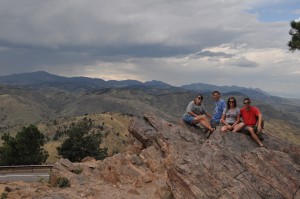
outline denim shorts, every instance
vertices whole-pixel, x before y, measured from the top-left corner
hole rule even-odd
[[[192,124],[194,120],[195,117],[193,116],[187,115],[183,117],[183,120],[188,123]]]

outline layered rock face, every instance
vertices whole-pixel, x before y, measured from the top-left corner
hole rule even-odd
[[[120,198],[179,199],[203,199],[212,198],[225,199],[229,198],[244,199],[282,198],[295,199],[300,198],[300,147],[288,143],[273,136],[271,132],[264,135],[264,144],[266,148],[259,147],[251,137],[242,133],[221,133],[218,129],[207,139],[202,131],[196,128],[180,124],[172,124],[165,121],[153,114],[147,112],[142,119],[134,118],[129,127],[129,131],[132,136],[132,145],[128,147],[127,153],[117,154],[102,161],[98,161],[75,164],[63,159],[56,163],[50,183],[54,186],[57,178],[63,176],[70,180],[71,187],[63,189],[49,186],[33,185],[26,187],[11,188],[12,192],[7,193],[10,198],[27,195],[33,198],[99,198],[103,199]],[[81,172],[73,172],[80,168]]]

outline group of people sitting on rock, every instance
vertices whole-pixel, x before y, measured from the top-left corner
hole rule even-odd
[[[228,98],[227,103],[222,99],[219,91],[213,91],[212,95],[215,101],[215,105],[214,114],[212,115],[206,110],[203,104],[203,96],[199,94],[194,100],[189,103],[183,116],[183,120],[187,123],[191,124],[195,124],[199,123],[207,129],[210,134],[214,132],[219,124],[221,124],[221,132],[225,132],[229,131],[236,132],[244,131],[245,132],[250,133],[251,137],[258,143],[260,147],[264,146],[262,142],[262,130],[263,124],[262,115],[259,109],[255,106],[251,106],[251,102],[249,98],[243,98],[244,107],[240,109],[237,106],[237,102],[234,96]]]

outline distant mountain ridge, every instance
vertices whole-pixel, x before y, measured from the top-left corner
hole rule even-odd
[[[119,87],[112,88],[106,87],[92,86],[85,81],[94,81],[94,79],[88,78],[64,78],[58,77],[59,81],[55,81],[46,74],[43,80],[33,81],[33,78],[28,80],[27,85],[0,84],[0,127],[1,133],[10,131],[25,124],[32,124],[40,121],[47,122],[62,117],[70,117],[107,112],[115,112],[133,115],[141,117],[143,113],[150,111],[171,122],[178,122],[185,110],[188,103],[200,92],[203,94],[205,107],[212,114],[215,106],[211,95],[211,91],[197,90],[188,90],[180,87],[176,87],[157,81],[152,81],[124,87],[119,86],[129,85],[122,81],[110,81],[118,84]],[[277,97],[268,97],[262,93],[253,91],[256,96],[260,96],[263,100],[259,99],[252,99],[253,105],[257,106],[261,111],[265,120],[274,124],[280,124],[279,127],[274,126],[273,132],[286,127],[286,125],[292,125],[294,130],[290,134],[291,136],[296,135],[300,126],[300,100],[293,100]],[[243,106],[242,101],[247,96],[241,92],[234,91],[225,93],[221,89],[222,97],[225,101],[231,96],[235,96],[239,107]],[[71,83],[60,83],[72,79],[77,81],[75,84]],[[285,129],[279,131],[285,133]],[[3,80],[0,76],[0,81]]]
[[[286,110],[300,117],[298,113],[300,105],[300,99],[293,99],[293,100],[285,98],[270,96],[268,93],[257,88],[248,88],[236,86],[219,86],[202,83],[193,83],[188,85],[184,85],[179,87],[173,86],[164,82],[155,80],[144,82],[133,80],[120,80],[122,81],[112,80],[106,81],[102,79],[85,77],[65,77],[56,75],[43,71],[16,74],[5,76],[0,76],[0,86],[9,86],[32,89],[43,92],[52,92],[56,91],[60,92],[75,92],[72,94],[76,95],[79,93],[108,92],[112,89],[128,89],[134,92],[139,92],[136,90],[142,90],[144,95],[146,93],[150,95],[161,95],[171,93],[195,93],[201,93],[207,96],[213,91],[218,89],[226,100],[226,96],[239,96],[250,97],[251,99],[255,99],[270,105],[279,110],[282,109]],[[60,104],[59,106],[64,106]]]
[[[251,97],[256,96],[256,98],[260,96],[271,96],[270,94],[258,88],[248,88],[236,86],[235,85],[231,86],[218,86],[209,84],[201,83],[191,83],[193,84],[185,85],[181,86],[181,88],[184,88],[188,90],[198,90],[211,91],[218,90],[224,92],[222,93],[238,92],[242,93],[246,95],[253,96]]]
[[[42,71],[36,71],[38,72],[14,74],[7,76],[0,76],[0,83],[12,85],[24,86],[35,87],[45,86],[52,87],[57,87],[68,90],[73,90],[79,87],[87,89],[100,88],[105,88],[124,87],[132,85],[138,85],[144,83],[134,80],[130,80],[118,81],[114,80],[106,81],[101,79],[84,77],[66,77],[55,75]]]
[[[24,86],[36,88],[41,87],[53,87],[68,90],[86,89],[90,90],[94,89],[111,88],[137,87],[144,86],[158,88],[182,89],[187,90],[201,92],[211,92],[215,90],[218,90],[223,93],[238,92],[257,99],[263,99],[271,95],[261,89],[255,88],[256,89],[236,86],[218,86],[209,84],[201,83],[193,83],[188,85],[184,85],[179,87],[173,86],[164,82],[155,80],[144,82],[139,81],[135,80],[123,80],[119,81],[115,80],[110,80],[106,81],[102,79],[98,78],[80,77],[65,77],[52,74],[48,73],[44,71],[39,71],[35,72],[15,74],[6,76],[0,76],[0,83],[5,84],[17,86]]]

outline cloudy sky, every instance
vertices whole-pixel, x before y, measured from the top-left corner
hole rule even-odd
[[[193,83],[205,83],[217,85],[235,85],[247,87],[260,88],[272,94],[300,98],[299,86],[300,82],[300,51],[290,52],[287,46],[289,39],[290,21],[295,20],[300,20],[300,0],[141,0],[17,0],[0,0],[0,76],[23,72],[44,71],[63,76],[84,76],[111,80],[135,79],[140,81],[159,80],[177,86]]]

